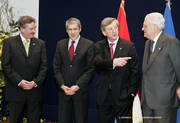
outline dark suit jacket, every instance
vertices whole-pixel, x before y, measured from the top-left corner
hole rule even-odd
[[[150,108],[155,109],[159,109],[173,107],[177,107],[179,104],[178,99],[176,93],[176,89],[180,84],[180,44],[179,40],[176,39],[171,36],[164,33],[162,33],[157,41],[154,52],[149,57],[149,45],[150,41],[148,40],[145,45],[145,49],[143,61],[143,76],[141,101],[142,105],[144,101],[146,98],[146,102]]]
[[[63,84],[69,87],[77,84],[80,88],[79,92],[87,92],[88,90],[88,83],[93,73],[93,68],[92,63],[94,56],[94,46],[93,42],[82,37],[81,37],[76,48],[72,61],[70,61],[68,50],[68,43],[69,39],[60,40],[57,45],[56,52],[54,58],[54,62],[53,64],[55,77],[58,85],[58,88],[62,91],[59,87]]]
[[[132,57],[124,67],[115,67],[113,70],[113,60],[110,59],[110,48],[107,40],[102,40],[96,43],[95,46],[96,55],[95,56],[94,63],[99,74],[99,78],[98,76],[96,91],[97,95],[97,104],[102,104],[104,101],[106,96],[107,96],[109,85],[110,82],[112,86],[112,94],[114,101],[115,99],[116,104],[119,104],[120,101],[126,99],[132,95],[130,94],[136,94],[138,89],[139,71],[138,57],[137,56],[135,47],[133,43],[119,38],[114,55],[114,58],[123,57]]]
[[[36,38],[32,38],[30,43],[29,54],[27,57],[24,46],[21,39],[19,35],[17,36],[11,37],[5,40],[4,41],[3,47],[2,62],[2,66],[6,79],[6,99],[12,101],[19,101],[24,100],[27,98],[29,98],[33,100],[41,100],[42,94],[42,85],[45,79],[47,70],[47,63],[46,55],[45,44],[43,41]],[[37,87],[32,89],[33,90],[24,90],[20,87],[18,86],[19,82],[24,79],[25,80],[31,81],[33,80],[37,85]]]

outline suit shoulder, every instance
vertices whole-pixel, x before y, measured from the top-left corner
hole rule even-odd
[[[180,41],[176,38],[168,34],[164,33],[162,36],[163,40],[169,44],[175,44],[173,43],[177,44],[180,44]]]
[[[80,40],[82,40],[86,43],[89,44],[93,44],[94,42],[93,41],[83,37],[81,37]]]
[[[174,39],[174,37],[168,34],[163,32],[161,36],[165,38],[172,39]]]
[[[45,41],[34,37],[33,39],[32,37],[32,42],[33,42],[40,45],[44,46],[45,45]]]
[[[99,45],[104,45],[106,42],[105,38],[104,40],[97,41],[95,44],[96,46]]]
[[[57,45],[59,45],[63,44],[68,41],[68,38],[60,40],[57,42]]]
[[[131,46],[135,44],[134,43],[130,41],[120,38],[119,41],[124,44]]]
[[[6,46],[12,46],[16,45],[19,40],[21,40],[19,35],[15,36],[13,36],[6,38],[8,39],[3,40],[3,45]]]
[[[41,43],[45,43],[45,41],[41,39],[35,38],[34,36],[33,40],[35,40]]]
[[[12,36],[10,37],[9,37],[3,41],[7,42],[10,42],[18,40],[18,38],[21,38],[18,36]]]

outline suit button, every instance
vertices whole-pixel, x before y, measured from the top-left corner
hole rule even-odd
[[[112,85],[113,84],[109,83],[109,89],[112,89]]]
[[[72,67],[72,65],[69,66]]]

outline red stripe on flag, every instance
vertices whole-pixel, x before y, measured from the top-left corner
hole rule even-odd
[[[125,0],[122,0],[121,3],[119,10],[118,16],[117,19],[119,22],[119,37],[124,39],[130,41],[130,38],[127,24],[125,11],[124,8],[124,4]]]
[[[118,16],[117,19],[119,22],[119,37],[126,40],[130,41],[130,38],[128,28],[126,19],[126,15],[124,7],[125,0],[122,0],[121,3],[119,10]],[[140,101],[139,96],[139,90],[138,93],[134,99],[133,106],[133,123],[137,123],[142,122],[142,114]]]

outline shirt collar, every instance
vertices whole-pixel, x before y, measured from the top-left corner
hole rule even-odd
[[[79,40],[80,38],[80,34],[76,40],[69,39],[69,42],[75,41],[76,44]]]
[[[29,40],[30,42],[30,39],[27,39],[23,37],[21,33],[20,34],[21,39],[24,43],[25,40]]]
[[[156,42],[157,42],[157,41],[159,38],[162,32],[163,31],[159,32],[159,34],[152,40]]]
[[[116,45],[119,39],[119,37],[113,42],[112,42],[108,40],[108,44],[111,45],[109,44],[114,43],[114,45]]]

